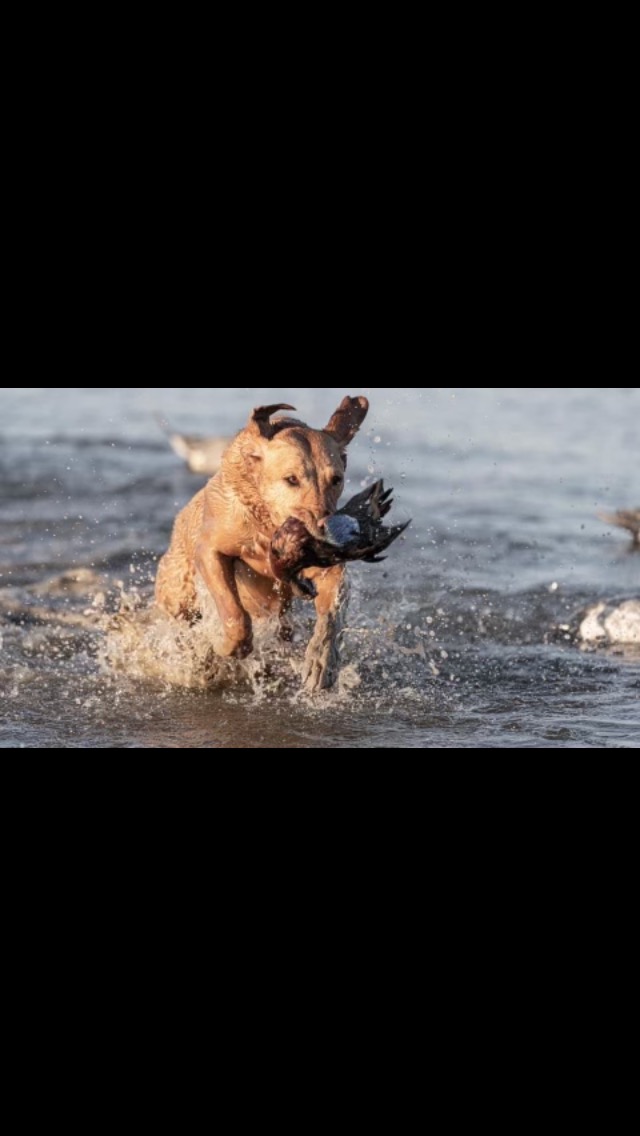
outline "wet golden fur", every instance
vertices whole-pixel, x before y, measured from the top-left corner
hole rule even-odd
[[[314,535],[322,537],[322,521],[335,512],[343,490],[346,467],[346,450],[368,413],[367,399],[346,397],[324,430],[314,430],[292,418],[270,421],[274,411],[293,409],[284,405],[255,409],[247,427],[236,437],[224,455],[220,471],[178,516],[169,550],[160,563],[156,583],[156,599],[160,607],[177,618],[191,620],[197,616],[197,575],[201,577],[216,603],[225,635],[217,650],[223,656],[245,657],[252,651],[252,620],[279,611],[283,616],[292,599],[289,587],[274,580],[267,555],[274,532],[290,517],[298,517]],[[307,652],[303,677],[307,689],[313,692],[333,685],[337,672],[340,623],[345,595],[343,565],[328,570],[310,569],[304,574],[313,578],[318,592],[316,629]]]

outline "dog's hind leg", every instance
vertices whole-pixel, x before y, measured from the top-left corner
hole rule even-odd
[[[178,619],[183,619],[191,622],[199,617],[194,570],[186,555],[171,550],[160,560],[156,579],[155,594],[157,605],[168,614]]]
[[[170,548],[160,561],[156,578],[155,592],[156,604],[174,618],[182,619],[192,622],[200,616],[196,589],[195,570],[192,551],[194,536],[201,526],[204,506],[204,496],[201,491],[186,508],[180,513],[175,522],[172,535]]]
[[[340,665],[339,640],[345,622],[348,600],[348,587],[345,567],[341,565],[327,570],[315,569],[304,573],[307,578],[313,578],[317,591],[316,605],[317,617],[316,629],[307,649],[302,675],[305,688],[308,693],[314,693],[331,688],[337,680]]]

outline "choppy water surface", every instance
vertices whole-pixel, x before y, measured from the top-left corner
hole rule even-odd
[[[0,397],[0,745],[92,747],[518,747],[637,747],[640,743],[640,657],[631,649],[585,654],[552,627],[566,624],[583,605],[603,597],[640,596],[640,555],[628,555],[626,538],[596,519],[597,510],[640,505],[638,446],[640,389],[520,388],[368,388],[351,385],[317,390],[302,388],[4,388]],[[175,513],[201,485],[171,453],[152,416],[158,410],[184,431],[230,433],[241,426],[253,404],[288,401],[313,425],[322,425],[346,391],[369,395],[372,414],[351,453],[349,491],[381,473],[397,488],[396,519],[414,516],[413,529],[383,567],[356,565],[340,690],[310,702],[299,693],[296,673],[309,612],[301,607],[299,642],[291,649],[266,642],[246,665],[220,664],[210,656],[207,619],[192,634],[169,627],[147,610],[156,559],[166,548]]]

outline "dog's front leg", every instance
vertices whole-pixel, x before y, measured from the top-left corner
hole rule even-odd
[[[345,567],[341,565],[331,569],[304,573],[308,577],[313,579],[318,592],[316,600],[317,622],[314,634],[307,650],[303,670],[303,683],[308,694],[331,688],[335,684],[339,671],[339,638],[343,628],[347,609],[348,593]]]
[[[234,559],[212,550],[204,541],[198,547],[196,554],[196,566],[216,604],[224,630],[224,638],[216,650],[219,655],[227,657],[243,658],[251,653],[253,644],[252,623],[249,615],[242,606],[240,599],[236,580]]]

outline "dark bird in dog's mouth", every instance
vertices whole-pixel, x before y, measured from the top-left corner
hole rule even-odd
[[[315,598],[316,590],[314,583],[300,575],[307,568],[329,568],[348,561],[362,560],[368,563],[379,563],[387,559],[382,555],[405,531],[412,521],[390,527],[383,524],[393,505],[393,489],[385,490],[384,481],[380,480],[349,501],[345,506],[325,522],[326,539],[320,539],[312,535],[301,520],[292,517],[275,533],[271,543],[270,560],[272,570],[277,579],[291,583],[306,596]]]

